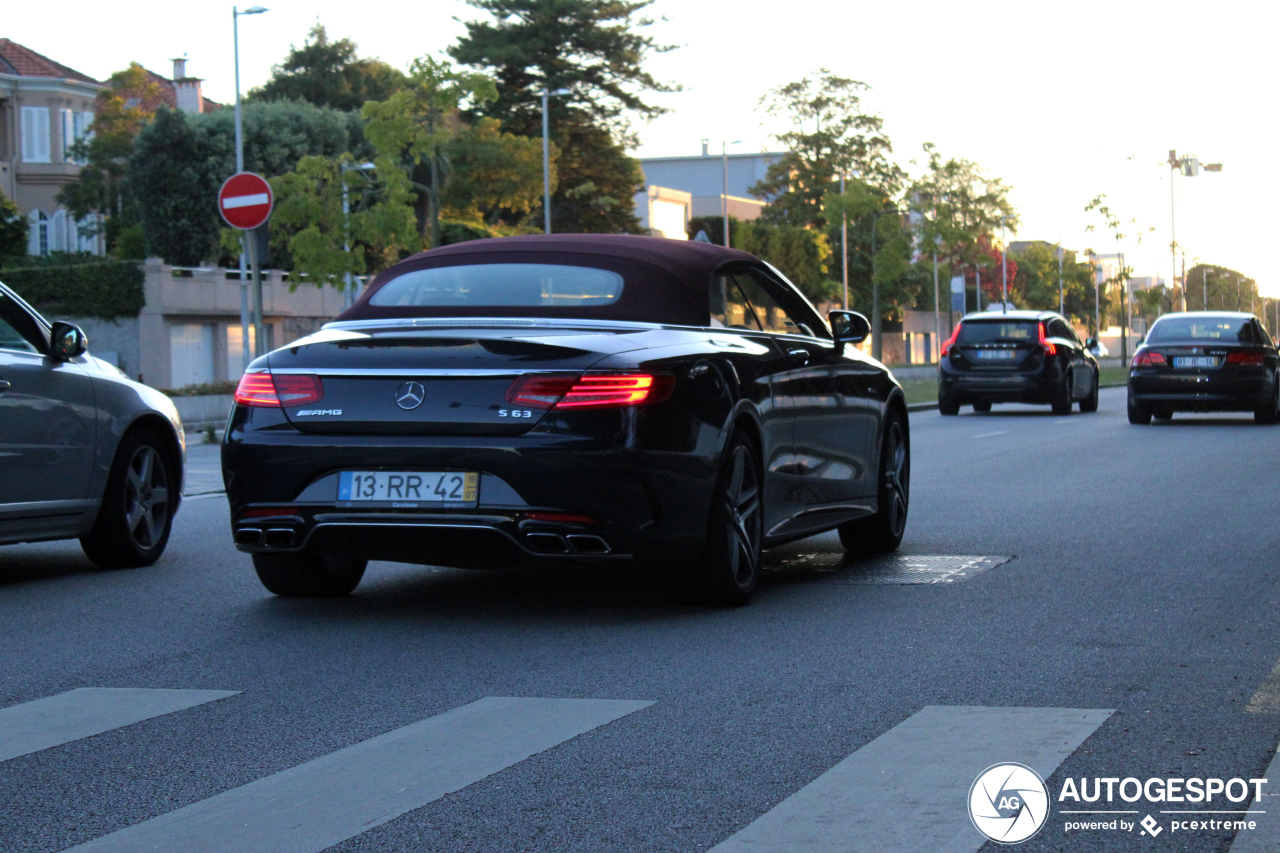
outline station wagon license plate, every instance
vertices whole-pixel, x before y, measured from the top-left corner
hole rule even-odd
[[[1012,350],[975,350],[975,356],[981,360],[1011,360],[1017,355],[1016,351]]]
[[[386,503],[391,502],[428,503],[458,507],[475,507],[478,495],[478,473],[465,471],[342,471],[339,476],[338,503]]]
[[[1173,366],[1176,368],[1217,368],[1218,358],[1213,356],[1180,356],[1173,358]]]

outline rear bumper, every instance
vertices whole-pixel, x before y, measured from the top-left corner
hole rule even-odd
[[[559,560],[608,560],[687,561],[702,549],[720,441],[697,441],[701,453],[630,449],[602,439],[531,432],[517,436],[472,437],[303,434],[291,429],[243,429],[244,411],[234,413],[221,454],[236,547],[245,552],[341,553],[362,558],[469,567],[498,567]],[[337,501],[337,472],[344,470],[438,470],[472,470],[481,473],[477,507],[446,509],[426,503],[361,507]],[[588,521],[541,520],[533,514],[546,512],[585,517]]]
[[[1150,408],[1174,411],[1252,411],[1265,407],[1272,399],[1273,388],[1264,372],[1259,370],[1256,375],[1228,376],[1195,373],[1179,374],[1166,371],[1159,372],[1134,370],[1129,373],[1129,400]]]
[[[957,371],[944,364],[939,373],[939,394],[950,397],[959,403],[986,402],[1014,402],[1038,404],[1048,404],[1053,402],[1061,386],[1062,377],[1054,370],[1041,367],[1033,371],[1020,372]]]

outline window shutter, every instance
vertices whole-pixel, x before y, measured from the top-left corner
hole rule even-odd
[[[22,143],[23,161],[31,163],[50,163],[50,115],[47,107],[23,107],[21,117]]]
[[[49,223],[49,237],[48,241],[49,251],[54,252],[68,251],[71,247],[68,246],[68,223],[69,218],[66,211],[60,209],[54,213]]]
[[[67,109],[59,110],[61,122],[61,146],[62,158],[64,162],[71,162],[71,149],[75,141],[75,134],[74,111]]]
[[[39,235],[41,212],[38,210],[33,210],[28,214],[29,226],[27,255],[40,255],[40,244]]]

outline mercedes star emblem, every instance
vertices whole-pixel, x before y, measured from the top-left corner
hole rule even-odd
[[[404,410],[413,410],[420,406],[425,398],[425,389],[421,383],[414,381],[404,383],[398,387],[395,393],[395,401],[398,407]]]

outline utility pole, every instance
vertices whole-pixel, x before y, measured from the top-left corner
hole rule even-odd
[[[845,310],[849,310],[848,281],[848,252],[847,229],[847,213],[842,206],[842,270],[843,292],[843,306]],[[846,190],[844,172],[842,169],[840,179],[840,191],[843,198]],[[936,263],[935,265],[935,291],[936,289]],[[727,221],[726,223],[726,234],[727,232]]]
[[[1007,292],[1007,274],[1006,251],[1005,226],[1005,219],[1002,215],[1001,219],[1002,237],[1001,257],[1002,271],[1002,313],[1007,314],[1008,299]]]
[[[1057,255],[1058,253],[1059,279],[1059,313],[1064,315],[1064,294],[1063,271],[1063,251],[1061,241],[1059,241]]]

